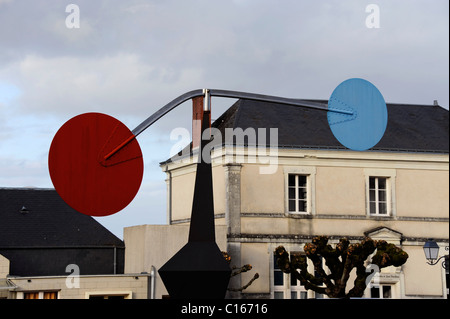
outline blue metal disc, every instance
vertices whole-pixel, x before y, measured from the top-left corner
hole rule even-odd
[[[327,115],[329,124],[332,132],[338,141],[347,148],[358,151],[368,150],[377,144],[383,136],[386,129],[388,117],[387,109],[385,101],[379,90],[371,83],[363,79],[357,78],[353,78],[340,83],[333,92],[328,102],[328,110]],[[341,110],[353,112],[351,114],[347,114],[336,112]]]

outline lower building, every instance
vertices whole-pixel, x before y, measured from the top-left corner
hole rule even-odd
[[[154,298],[154,271],[135,274],[97,275],[79,275],[73,268],[71,273],[64,276],[12,276],[8,275],[7,265],[9,261],[0,255],[0,292],[0,299],[150,299]]]
[[[124,242],[115,236],[90,216],[81,214],[65,204],[54,189],[18,188],[0,188],[0,299],[91,299],[95,298],[118,299],[147,299],[153,297],[154,269],[150,267],[135,274],[124,274]]]

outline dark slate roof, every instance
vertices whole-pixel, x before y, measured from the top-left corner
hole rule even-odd
[[[223,135],[225,128],[267,128],[278,128],[278,147],[307,148],[330,149],[340,149],[344,148],[336,139],[332,133],[327,120],[327,113],[321,110],[249,100],[239,100],[222,115],[212,126],[220,129]],[[388,124],[384,135],[378,144],[373,147],[370,151],[430,152],[449,153],[449,111],[439,106],[429,105],[395,104],[387,104],[388,114]],[[309,100],[322,103],[325,108],[328,101],[318,100]],[[266,141],[270,142],[267,136]]]
[[[266,128],[266,144],[268,145],[270,141],[269,128],[278,128],[278,147],[308,148],[341,148],[340,144],[334,137],[328,125],[326,112],[319,110],[286,105],[279,105],[275,103],[246,100],[239,100],[211,125],[217,128],[221,131],[223,137],[225,137],[225,128],[240,128],[245,131],[250,128]],[[256,139],[257,146],[261,142]],[[235,140],[233,144],[240,144]],[[244,145],[248,145],[247,140]]]
[[[0,188],[0,248],[33,247],[91,247],[108,246],[125,247],[123,242],[93,218],[75,211],[63,201],[54,189],[16,188]]]
[[[256,132],[258,128],[266,128],[266,145],[270,144],[269,133],[271,128],[278,128],[278,147],[282,148],[342,150],[346,148],[339,143],[332,133],[327,120],[327,113],[322,110],[250,100],[240,99],[226,111],[213,123],[212,127],[219,129],[222,135],[222,142],[215,139],[212,144],[230,144],[225,141],[225,128],[233,129],[240,128],[244,131],[252,127]],[[398,104],[387,103],[388,124],[384,135],[380,142],[368,151],[410,152],[437,153],[449,154],[449,111],[436,105]],[[327,107],[328,100],[307,100]],[[192,143],[177,155],[188,154],[192,149]],[[171,158],[159,164],[163,165],[172,162]],[[241,144],[234,140],[233,145]],[[246,139],[244,145],[249,145]],[[260,145],[256,138],[256,145]]]

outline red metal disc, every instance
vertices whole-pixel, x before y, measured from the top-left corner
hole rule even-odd
[[[99,113],[86,113],[77,116],[66,122],[57,132],[50,147],[49,156],[49,170],[51,179],[56,190],[63,200],[74,209],[84,214],[94,216],[107,216],[118,212],[124,208],[133,200],[139,189],[143,174],[143,162],[141,149],[132,132],[122,123],[113,117]]]

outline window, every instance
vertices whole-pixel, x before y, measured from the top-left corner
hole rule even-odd
[[[307,292],[297,279],[296,280],[295,276],[290,275],[290,295],[291,293],[290,299],[307,299]],[[291,255],[291,260],[294,255],[298,255],[301,254],[297,252],[292,252]]]
[[[90,294],[89,299],[107,299],[120,300],[125,299],[125,296],[123,295],[91,295]]]
[[[388,207],[389,203],[388,198],[388,179],[384,177],[369,177],[369,207],[370,215],[382,215],[387,216],[389,212]]]
[[[132,292],[130,291],[97,291],[95,292],[86,292],[85,294],[85,298],[88,299],[112,299],[116,300],[121,299],[132,299]]]
[[[57,299],[57,292],[44,292],[43,297],[43,299]]]
[[[273,285],[276,286],[284,286],[284,274],[279,268],[277,263],[277,259],[275,255],[274,256],[274,266],[273,281]]]
[[[368,216],[377,217],[396,217],[396,169],[384,169],[366,168],[364,170],[366,190],[366,212]]]
[[[23,296],[19,291],[17,297],[19,299],[58,299],[58,292],[56,291],[34,291],[32,292],[22,292]]]
[[[371,298],[380,299],[388,299],[392,298],[392,286],[390,285],[381,285],[377,286],[373,286],[370,291],[371,295]]]
[[[289,274],[285,274],[278,268],[276,256],[274,254],[273,263],[273,276],[272,283],[273,299],[307,299],[307,292],[303,286],[301,286],[299,281],[295,278]],[[299,253],[291,253],[290,256],[292,256]]]
[[[284,171],[285,189],[284,187],[285,199],[285,215],[287,216],[302,218],[300,215],[315,215],[315,184],[316,168],[313,166],[285,166]]]
[[[274,267],[273,268],[273,283],[274,299],[285,299],[285,278],[284,280],[285,275],[279,268],[277,263],[277,259],[275,255],[274,254],[273,263]]]
[[[308,213],[308,196],[307,175],[288,174],[288,206],[289,212],[298,213]]]
[[[24,299],[39,299],[39,292],[27,292],[25,293],[24,294]]]

